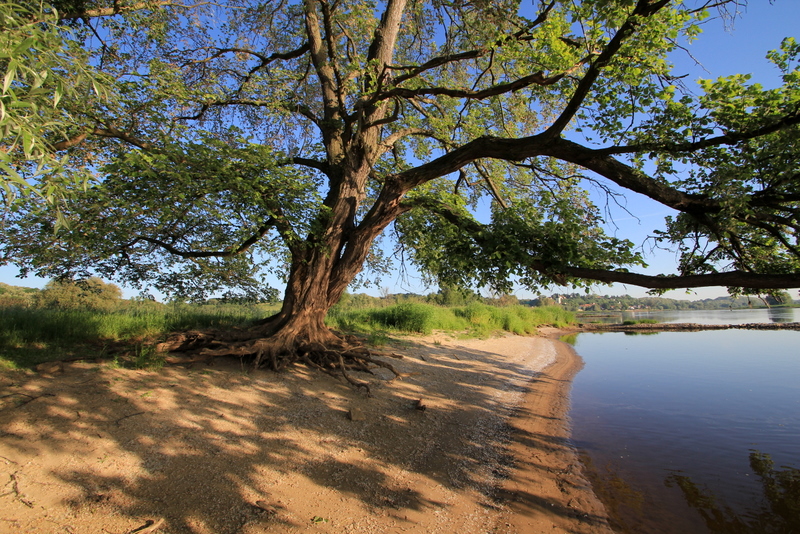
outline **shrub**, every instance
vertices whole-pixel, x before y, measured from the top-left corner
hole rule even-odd
[[[431,332],[434,327],[434,318],[436,314],[436,309],[434,306],[418,303],[404,303],[381,309],[371,310],[369,314],[373,321],[375,321],[387,327],[396,329],[400,331],[422,333],[426,334]]]
[[[80,309],[98,311],[109,311],[115,309],[121,302],[122,290],[113,283],[106,283],[95,276],[78,282],[53,280],[47,283],[44,289],[35,295],[35,303],[38,307],[71,310]]]
[[[11,307],[28,307],[33,304],[35,295],[39,292],[39,290],[32,288],[13,286],[0,282],[0,308]]]

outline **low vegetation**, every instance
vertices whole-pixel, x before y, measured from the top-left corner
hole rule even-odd
[[[200,304],[177,303],[165,304],[149,300],[122,300],[120,289],[94,278],[80,285],[51,282],[42,290],[0,285],[0,368],[31,367],[43,362],[76,358],[104,358],[134,367],[157,367],[162,361],[153,350],[153,345],[172,332],[188,330],[245,326],[278,310],[278,304],[208,302]],[[522,335],[533,334],[540,325],[566,326],[574,321],[574,315],[556,306],[533,308],[496,299],[488,299],[489,305],[476,296],[468,299],[455,299],[462,305],[443,305],[440,297],[399,296],[383,298],[347,294],[328,314],[327,325],[334,329],[362,336],[368,344],[380,346],[389,342],[392,334],[428,334],[434,331],[446,331],[465,336],[485,337],[501,330]]]
[[[149,300],[123,300],[118,287],[100,281],[81,285],[51,282],[42,290],[0,285],[0,368],[32,367],[42,362],[75,358],[108,358],[136,366],[156,360],[150,357],[150,346],[170,332],[193,329],[224,328],[245,324],[277,309],[273,304],[232,304],[224,303],[190,304],[180,303],[164,304]]]
[[[497,331],[505,331],[521,335],[535,333],[537,327],[543,325],[566,326],[574,321],[574,315],[558,307],[532,308],[520,305],[500,307],[474,302],[462,307],[447,307],[419,302],[402,302],[386,307],[360,308],[349,308],[345,306],[336,306],[329,312],[327,320],[328,325],[339,330],[368,334],[382,331],[391,332],[428,334],[435,330],[451,331],[471,336],[486,336]]]
[[[650,324],[658,324],[659,322],[658,320],[652,319],[634,319],[632,320],[625,320],[621,323],[624,325]]]

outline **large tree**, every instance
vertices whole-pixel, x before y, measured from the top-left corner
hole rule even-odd
[[[669,54],[699,34],[698,21],[741,3],[733,0],[545,0],[521,3],[513,0],[236,0],[209,2],[87,0],[63,3],[62,17],[73,21],[97,66],[117,80],[114,95],[100,106],[73,101],[77,121],[69,137],[53,145],[97,174],[97,185],[72,200],[62,211],[71,224],[54,233],[52,209],[33,197],[25,208],[5,215],[3,258],[40,275],[102,276],[184,295],[227,287],[259,290],[259,275],[272,267],[287,279],[281,312],[214,350],[246,355],[278,368],[299,358],[323,364],[357,358],[324,324],[325,314],[370,261],[381,261],[376,239],[391,225],[408,258],[443,284],[507,287],[512,279],[528,286],[619,281],[659,289],[721,285],[754,291],[800,286],[798,145],[800,114],[799,46],[789,38],[769,57],[783,72],[783,86],[767,90],[741,75],[702,83],[698,91],[672,72]],[[679,275],[646,276],[626,270],[644,262],[631,242],[604,234],[602,214],[585,189],[596,185],[610,195],[642,194],[676,211],[656,238],[680,249]],[[490,197],[491,215],[476,215],[477,204]]]

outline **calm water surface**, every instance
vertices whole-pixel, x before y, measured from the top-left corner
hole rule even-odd
[[[597,477],[592,483],[615,519],[617,531],[636,533],[800,533],[800,332],[733,330],[698,332],[667,332],[645,335],[618,333],[579,333],[575,347],[587,364],[574,380],[572,398],[573,440]],[[683,313],[672,322],[702,322],[696,317],[703,314],[710,324],[727,322],[706,311]],[[769,322],[768,310],[747,310],[751,315],[737,322]],[[765,486],[773,502],[773,510],[765,497]],[[752,312],[761,312],[761,318],[751,316]]]

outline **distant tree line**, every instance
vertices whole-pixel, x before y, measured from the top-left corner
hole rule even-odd
[[[407,302],[425,303],[448,307],[464,306],[478,302],[499,307],[522,305],[533,307],[559,306],[568,311],[602,312],[607,311],[715,309],[793,305],[792,296],[787,292],[780,292],[760,298],[753,296],[732,297],[728,296],[690,301],[656,297],[635,298],[628,295],[616,296],[577,293],[542,295],[534,299],[520,299],[511,294],[495,294],[487,298],[472,290],[451,286],[443,286],[436,291],[425,295],[413,293],[390,294],[387,290],[382,291],[382,296],[373,296],[363,293],[344,293],[337,304],[338,308],[357,309],[384,307]],[[123,302],[121,289],[116,285],[93,277],[80,281],[52,280],[42,289],[14,286],[0,282],[0,308],[12,306],[110,311]],[[278,303],[278,294],[275,290],[243,294],[230,292],[218,297],[194,303],[199,304],[243,304]]]
[[[682,300],[659,297],[650,297],[636,298],[628,295],[618,296],[573,293],[569,294],[554,294],[550,296],[540,296],[535,299],[519,301],[530,306],[540,306],[559,305],[570,311],[585,311],[589,312],[620,311],[652,309],[659,310],[675,310],[741,308],[789,305],[793,305],[793,300],[790,294],[784,291],[762,297],[748,296],[733,297],[729,296],[696,300]]]

